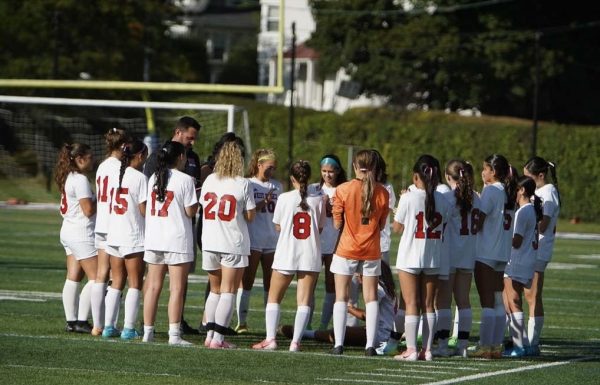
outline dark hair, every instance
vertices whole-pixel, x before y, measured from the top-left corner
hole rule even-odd
[[[306,202],[307,192],[307,188],[309,180],[311,176],[311,168],[308,162],[303,160],[301,160],[292,164],[290,168],[290,174],[300,185],[299,191],[301,198],[300,206],[303,211],[307,211],[309,207]]]
[[[134,156],[144,152],[148,151],[147,147],[142,140],[135,139],[131,142],[123,145],[122,149],[120,174],[119,175],[119,181],[118,188],[121,189],[122,181],[125,172],[127,168],[130,164]]]
[[[490,166],[495,173],[496,178],[504,185],[507,200],[506,205],[506,209],[514,209],[516,204],[516,179],[518,175],[515,168],[510,165],[508,161],[503,155],[497,154],[492,154],[483,161]]]
[[[182,116],[177,122],[175,128],[175,130],[182,130],[187,131],[188,127],[192,127],[198,131],[202,128],[199,122],[195,119],[189,116]]]
[[[75,161],[77,157],[82,157],[91,153],[91,149],[89,145],[80,143],[75,143],[71,144],[64,144],[58,154],[58,159],[55,168],[55,181],[60,192],[64,192],[64,188],[67,177],[70,172],[79,172],[79,169]]]
[[[540,197],[535,194],[536,185],[534,180],[530,177],[526,176],[523,176],[518,179],[517,183],[518,189],[524,188],[524,193],[525,197],[533,199],[533,203],[535,211],[536,217],[536,221],[538,222],[542,220],[543,216],[542,202]]]
[[[130,140],[125,130],[121,128],[112,128],[104,135],[107,154],[110,155],[114,151],[121,150],[122,146]]]
[[[373,211],[372,199],[373,193],[375,187],[376,179],[375,179],[378,168],[379,158],[375,150],[361,150],[354,156],[354,164],[358,169],[366,175],[362,180],[362,184],[361,201],[362,199],[361,213],[363,222],[369,219]]]
[[[445,173],[454,181],[457,183],[454,192],[456,199],[457,206],[459,206],[463,215],[471,210],[473,206],[473,192],[474,188],[473,177],[473,167],[465,161],[457,159],[453,159],[448,162],[445,169]]]
[[[378,183],[386,184],[388,176],[386,170],[386,164],[384,159],[381,155],[377,150],[373,150],[378,158],[377,165],[377,169],[375,178]]]
[[[559,192],[557,176],[556,171],[556,163],[548,161],[538,156],[534,156],[526,162],[524,168],[528,171],[533,175],[537,175],[542,173],[545,179],[549,170],[552,177],[552,182],[557,191],[559,203],[559,207],[561,205],[560,192]]]
[[[335,180],[336,186],[343,183],[347,181],[347,176],[345,171],[338,156],[334,154],[325,154],[321,159],[319,164],[322,166],[325,159],[329,158],[333,160],[338,164],[333,166],[338,170],[338,172]],[[321,187],[324,184],[324,180],[321,175],[321,179],[320,183]]]
[[[387,295],[396,300],[396,289],[392,271],[390,267],[386,261],[381,260],[381,273],[379,277],[379,283],[384,289]]]
[[[426,154],[419,157],[413,168],[413,172],[419,175],[419,177],[425,186],[426,197],[425,200],[425,216],[428,223],[433,223],[436,211],[434,193],[437,187],[438,173],[436,164],[439,165],[439,162],[431,155]]]
[[[156,177],[153,189],[156,195],[156,199],[160,202],[164,202],[166,195],[166,189],[170,174],[170,169],[176,166],[181,155],[185,153],[185,148],[183,144],[173,141],[167,141],[157,153],[157,167],[155,173]]]

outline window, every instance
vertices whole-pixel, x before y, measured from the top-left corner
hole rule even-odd
[[[267,20],[266,27],[267,31],[278,31],[279,27],[279,7],[273,6],[269,6],[267,10]]]

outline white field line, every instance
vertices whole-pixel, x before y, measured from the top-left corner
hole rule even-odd
[[[85,368],[52,367],[46,366],[16,365],[12,364],[3,364],[2,366],[11,368],[22,369],[46,370],[69,371],[73,371],[89,373],[117,374],[133,375],[144,376],[154,376],[177,377],[181,376],[177,374],[163,373],[153,373],[132,371],[116,370],[89,369]]]
[[[398,374],[372,373],[374,372],[346,372],[343,374],[356,376],[379,377],[389,377],[406,378],[427,379],[431,379],[436,377],[428,376],[417,376]],[[434,372],[437,373],[439,372]]]
[[[333,381],[337,382],[358,383],[367,383],[388,384],[398,384],[398,382],[396,381],[389,381],[375,380],[353,379],[331,378],[316,378],[317,381]]]
[[[425,368],[442,369],[462,370],[469,371],[476,371],[480,370],[480,369],[473,367],[464,367],[442,366],[422,365],[418,365],[419,368],[427,369]],[[398,368],[379,368],[374,370],[381,371],[389,371],[393,372],[395,371],[402,372],[407,370],[407,369],[404,365],[402,367]],[[423,371],[426,372],[431,372],[430,370],[428,371]],[[473,362],[469,362],[470,365]],[[413,371],[409,369],[408,369],[410,371]]]
[[[466,381],[477,380],[489,377],[508,374],[526,371],[531,370],[543,369],[544,368],[564,365],[576,362],[584,361],[588,360],[595,359],[594,357],[583,357],[581,358],[575,359],[567,361],[553,362],[533,365],[511,369],[509,369],[492,372],[475,374],[451,379],[433,382],[425,384],[423,385],[444,385],[457,383]]]
[[[436,368],[436,370],[435,371],[429,370],[424,370],[412,369],[404,368],[401,370],[384,368],[374,369],[375,371],[390,372],[404,372],[417,373],[421,373],[432,374],[430,373],[434,372],[437,374],[451,374],[454,372],[437,370],[438,369],[449,369],[451,368],[439,367],[441,368]],[[478,369],[473,369],[476,370]]]

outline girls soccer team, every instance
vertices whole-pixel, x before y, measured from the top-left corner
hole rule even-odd
[[[326,264],[326,291],[321,324],[325,327],[333,314],[334,342],[333,354],[343,354],[349,300],[347,291],[354,276],[361,281],[366,310],[365,355],[390,353],[378,332],[380,312],[378,289],[382,260],[387,258],[386,228],[395,199],[391,185],[385,186],[385,162],[376,150],[360,150],[353,159],[355,179],[347,182],[338,157],[329,153],[320,160],[321,183],[308,186],[311,168],[306,161],[295,162],[289,170],[293,191],[283,193],[282,185],[274,179],[275,153],[261,148],[253,154],[250,178],[242,178],[244,149],[237,141],[226,142],[216,156],[214,173],[206,178],[198,200],[192,178],[179,171],[186,159],[182,144],[169,141],[159,151],[159,166],[148,182],[140,171],[148,153],[141,141],[130,141],[122,130],[112,129],[106,136],[109,155],[97,171],[97,203],[84,173],[91,168],[91,152],[86,145],[66,145],[59,155],[55,178],[62,194],[61,205],[62,222],[61,237],[67,256],[67,280],[62,294],[68,330],[125,339],[138,338],[135,324],[140,301],[145,260],[148,270],[144,290],[144,341],[153,341],[158,300],[167,270],[170,276],[169,319],[169,345],[188,345],[180,336],[180,322],[183,303],[183,288],[193,256],[192,221],[200,202],[202,209],[202,266],[209,274],[210,292],[205,305],[207,336],[204,345],[210,348],[234,348],[225,340],[238,294],[238,331],[245,331],[249,295],[259,260],[264,265],[266,339],[254,345],[254,349],[277,349],[275,337],[283,297],[295,274],[298,280],[297,300],[298,304],[290,351],[297,351],[314,307],[314,290],[322,264]],[[543,323],[542,294],[544,271],[552,253],[556,221],[560,205],[554,165],[536,156],[525,164],[523,177],[518,178],[517,171],[502,155],[494,154],[483,161],[481,197],[474,189],[473,166],[464,160],[451,160],[445,168],[446,187],[442,182],[439,161],[430,155],[420,156],[413,168],[413,186],[401,194],[392,225],[394,231],[401,234],[396,263],[401,290],[396,315],[385,315],[388,326],[395,323],[395,341],[404,330],[407,349],[393,358],[400,360],[431,360],[433,356],[448,356],[456,353],[448,347],[451,318],[450,304],[453,296],[458,308],[458,355],[466,357],[472,319],[469,295],[473,274],[482,307],[479,343],[469,355],[486,358],[499,358],[508,320],[513,347],[503,353],[511,357],[539,354],[539,337]],[[120,333],[116,327],[120,298],[126,281],[130,284],[125,301],[124,329]],[[525,328],[522,301],[523,294],[530,307],[529,323]],[[78,297],[78,283],[85,272],[89,282]],[[422,349],[417,348],[418,323],[422,323]],[[91,302],[94,329],[86,322]],[[113,281],[104,299],[109,270]],[[432,349],[435,332],[438,339],[438,349]],[[546,182],[549,169],[555,185]]]

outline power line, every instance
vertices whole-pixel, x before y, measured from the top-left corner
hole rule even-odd
[[[516,1],[514,0],[486,0],[477,2],[464,4],[459,4],[447,6],[440,6],[432,5],[430,7],[406,10],[402,8],[382,10],[356,10],[328,8],[324,8],[320,9],[315,7],[312,9],[318,14],[342,14],[358,16],[367,15],[377,16],[390,15],[415,15],[445,13],[452,13],[464,10],[481,8]]]

